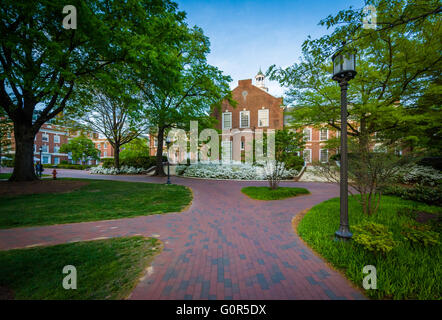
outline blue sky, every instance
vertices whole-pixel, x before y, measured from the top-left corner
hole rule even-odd
[[[308,35],[317,38],[331,31],[319,26],[317,22],[331,14],[335,14],[341,10],[350,7],[361,8],[365,5],[363,0],[270,0],[245,0],[241,1],[227,0],[174,0],[179,4],[179,9],[187,12],[187,21],[190,26],[196,25],[202,28],[210,39],[211,45],[211,52],[208,57],[208,62],[216,66],[232,77],[231,88],[235,87],[240,79],[254,78],[260,67],[264,73],[271,64],[284,67],[288,66],[297,61],[301,54],[301,45]],[[282,96],[283,90],[277,83],[266,81],[270,93],[277,96]]]

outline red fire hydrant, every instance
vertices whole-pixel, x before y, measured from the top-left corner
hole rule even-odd
[[[53,179],[55,180],[56,178],[57,172],[55,168],[52,172]]]

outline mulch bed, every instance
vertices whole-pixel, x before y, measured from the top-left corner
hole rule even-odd
[[[84,186],[89,184],[89,182],[85,181],[52,180],[43,180],[22,182],[18,182],[0,181],[0,196],[12,195],[38,194],[45,193],[64,193],[73,191],[78,189]]]

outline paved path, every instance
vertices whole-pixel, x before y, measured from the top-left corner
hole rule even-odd
[[[264,185],[260,182],[208,181],[173,177],[171,182],[188,186],[194,191],[192,206],[185,212],[112,220],[4,230],[0,230],[0,246],[2,250],[39,244],[53,244],[101,238],[137,235],[160,238],[164,244],[164,249],[154,260],[146,275],[139,283],[131,295],[133,299],[364,299],[363,295],[351,286],[348,280],[330,268],[304,245],[293,231],[291,221],[295,214],[320,202],[338,195],[338,187],[323,183],[283,183],[284,186],[308,187],[312,194],[284,200],[266,202],[251,200],[240,192],[242,187],[250,185]],[[84,177],[130,181],[165,182],[163,178],[151,178],[143,176],[95,176],[73,170],[59,170],[59,176]]]

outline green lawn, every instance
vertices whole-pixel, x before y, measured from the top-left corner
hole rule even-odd
[[[175,185],[95,180],[84,180],[90,183],[75,191],[64,193],[51,193],[15,196],[6,196],[0,197],[0,228],[9,228],[29,226],[57,224],[87,221],[91,221],[120,218],[180,211],[191,202],[192,196],[191,192],[187,187]]]
[[[258,186],[250,186],[248,187],[244,187],[241,191],[248,196],[253,199],[262,200],[278,200],[287,198],[294,197],[301,194],[307,194],[311,193],[306,189],[304,188],[288,187],[279,187],[274,190],[268,187],[262,186],[256,187]]]
[[[162,245],[157,239],[138,237],[128,237],[103,240],[81,242],[45,247],[4,251],[0,251],[0,286],[13,291],[14,299],[124,299],[133,289],[143,272],[150,263],[155,253],[160,251]],[[63,278],[68,275],[62,273],[63,267],[67,265],[73,265],[77,272],[77,289],[65,290],[62,285]]]
[[[419,224],[410,216],[404,213],[407,208],[433,213],[441,213],[441,208],[385,195],[382,199],[380,211],[370,217],[364,215],[357,200],[359,196],[349,197],[349,218],[350,228],[366,220],[386,225],[393,234],[394,240],[400,244],[384,257],[380,255],[376,255],[365,250],[352,241],[344,242],[334,240],[334,232],[339,228],[339,197],[329,200],[317,205],[310,210],[300,222],[297,229],[298,233],[309,245],[337,268],[344,271],[348,278],[361,288],[364,275],[361,271],[365,265],[374,265],[377,270],[377,290],[365,290],[368,296],[377,299],[442,299],[442,244],[432,247],[411,246],[400,234],[403,225],[408,223]],[[433,226],[440,233],[440,228]]]
[[[0,180],[3,179],[9,179],[12,174],[13,173],[0,173]],[[50,176],[52,175],[46,174],[42,174],[42,177],[46,176]]]

